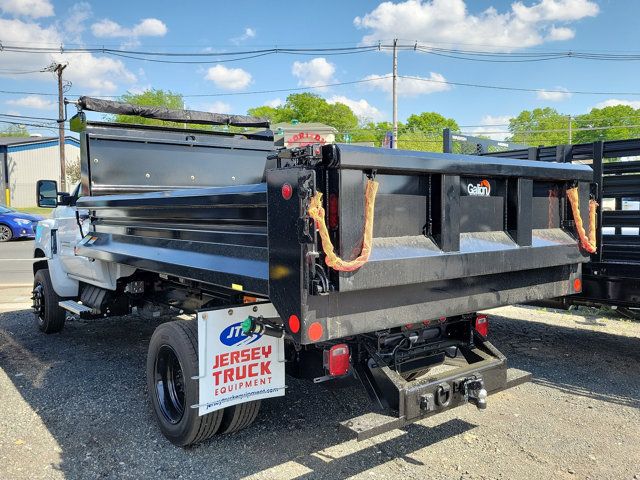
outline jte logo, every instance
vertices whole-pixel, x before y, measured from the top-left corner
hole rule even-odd
[[[220,341],[225,345],[230,346],[243,345],[247,345],[255,342],[261,338],[262,334],[255,334],[251,336],[246,336],[242,331],[241,321],[229,326],[223,330],[220,334]]]
[[[471,183],[468,184],[467,189],[468,194],[472,196],[490,196],[491,190],[491,186],[488,180],[484,179],[480,183],[475,185]]]

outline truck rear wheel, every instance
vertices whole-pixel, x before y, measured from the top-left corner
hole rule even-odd
[[[147,383],[153,409],[161,431],[174,445],[187,446],[201,442],[213,436],[218,430],[223,419],[223,410],[216,411],[199,417],[198,409],[190,407],[199,403],[198,381],[191,378],[199,375],[197,321],[180,320],[165,323],[157,327],[151,338],[147,360]]]
[[[32,306],[37,322],[38,328],[43,332],[48,334],[60,332],[64,326],[66,318],[66,311],[58,305],[62,298],[58,296],[53,288],[50,276],[48,269],[40,269],[35,273],[34,277],[33,302]]]
[[[256,418],[259,412],[261,404],[261,400],[257,400],[225,408],[221,425],[218,433],[221,434],[233,433],[243,429],[251,425]]]

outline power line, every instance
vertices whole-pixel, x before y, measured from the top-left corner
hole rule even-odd
[[[35,120],[40,120],[51,121],[55,122],[58,120],[53,118],[21,115],[0,113],[0,116],[5,117],[20,119],[22,118],[26,119]]]
[[[434,83],[477,88],[492,89],[510,91],[520,91],[538,93],[560,93],[567,94],[590,95],[623,95],[636,96],[640,95],[640,92],[615,92],[593,91],[575,91],[568,90],[532,88],[514,87],[501,86],[497,85],[479,84],[463,82],[457,82],[442,80],[437,80],[414,76],[402,75],[398,77],[413,80]]]
[[[32,95],[51,96],[56,96],[58,95],[54,93],[42,92],[18,91],[17,91],[0,90],[0,93],[4,94],[19,95]]]
[[[364,45],[322,48],[318,47],[306,48],[276,47],[248,50],[205,52],[177,52],[173,51],[129,50],[118,48],[92,47],[81,46],[77,47],[60,45],[55,47],[51,46],[37,47],[32,44],[26,46],[1,44],[0,50],[5,52],[38,54],[47,53],[99,53],[107,55],[127,55],[134,59],[151,61],[142,57],[188,57],[211,58],[230,56],[235,57],[250,56],[248,57],[276,54],[309,55],[336,55],[358,53],[363,53],[379,50],[391,50],[394,45],[380,42]],[[405,44],[398,44],[397,49],[418,51],[425,53],[446,56],[466,60],[499,62],[508,61],[538,61],[558,59],[577,59],[619,61],[635,61],[640,60],[640,52],[627,52],[621,53],[573,50],[567,51],[535,51],[521,52],[505,51],[501,52],[496,50],[496,46],[489,46],[491,50],[451,48],[437,47],[433,45],[439,42],[416,42]],[[502,48],[517,48],[517,46],[505,46]],[[170,63],[185,63],[183,62],[174,62],[164,61]]]
[[[4,69],[0,69],[0,75],[20,75],[24,74],[43,73],[47,73],[43,70],[29,70],[23,71]]]
[[[475,88],[491,89],[505,91],[512,91],[538,93],[555,93],[585,95],[602,95],[611,96],[616,95],[625,96],[640,96],[640,92],[591,91],[567,90],[535,88],[513,87],[497,85],[481,84],[432,79],[415,76],[405,75],[398,75],[399,78],[432,83]],[[374,78],[367,78],[359,80],[331,83],[313,86],[284,88],[243,92],[203,94],[186,94],[180,95],[184,98],[198,98],[264,94],[313,90],[331,87],[376,82],[392,78],[392,75],[385,75]],[[56,94],[47,92],[36,92],[0,90],[1,94],[58,96]],[[123,95],[97,95],[98,98],[118,98]],[[74,94],[68,96],[78,97],[80,95]]]

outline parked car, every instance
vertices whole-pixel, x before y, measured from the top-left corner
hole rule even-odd
[[[0,205],[0,242],[6,242],[13,239],[22,238],[35,238],[36,224],[45,218],[41,216],[23,213]]]

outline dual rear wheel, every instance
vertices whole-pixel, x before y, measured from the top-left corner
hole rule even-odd
[[[153,334],[150,342],[147,359],[147,383],[153,409],[162,433],[173,443],[180,446],[187,446],[202,442],[215,434],[232,433],[247,427],[255,420],[260,408],[260,401],[253,401],[229,407],[199,417],[198,409],[191,406],[199,404],[198,379],[193,379],[199,375],[197,322],[193,320],[179,320],[161,324]]]

